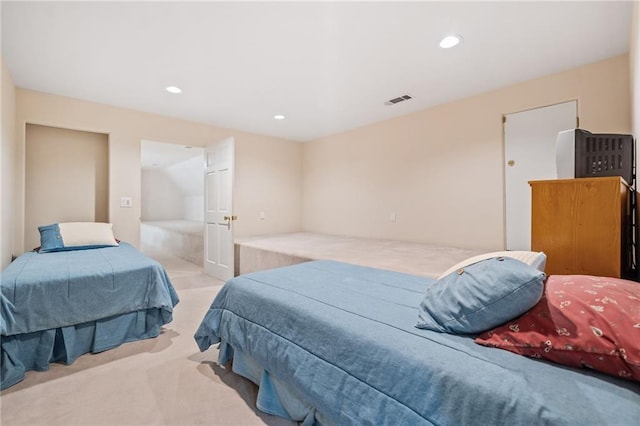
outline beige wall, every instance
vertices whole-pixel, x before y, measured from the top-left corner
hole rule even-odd
[[[108,138],[106,134],[79,131],[31,124],[26,124],[25,171],[25,248],[30,249],[40,245],[38,226],[63,222],[108,222]]]
[[[15,197],[14,186],[14,162],[16,142],[15,121],[15,88],[11,77],[0,56],[0,90],[1,94],[0,113],[1,118],[0,129],[1,144],[0,149],[0,253],[0,269],[4,269],[10,261],[13,251],[12,243],[14,226],[14,214],[13,210]]]
[[[162,170],[151,169],[153,170],[142,170],[141,179],[141,221],[148,221],[173,220],[182,220],[184,217],[184,196],[180,189],[173,181],[168,174]]]
[[[236,146],[236,170],[234,194],[234,212],[238,217],[235,227],[235,235],[240,237],[259,233],[292,232],[301,230],[302,168],[302,146],[294,142],[151,114],[22,89],[16,89],[16,121],[17,125],[16,180],[17,202],[15,206],[15,224],[14,249],[19,253],[23,252],[25,185],[25,127],[27,123],[109,134],[109,217],[114,226],[114,231],[120,239],[139,246],[140,192],[141,183],[140,144],[141,139],[203,147],[210,143],[233,135]],[[119,208],[119,199],[125,195],[133,198],[133,208]],[[259,211],[271,209],[273,220],[259,221]],[[254,151],[260,151],[259,158]]]
[[[246,135],[239,144],[236,136],[235,153],[234,210],[241,212],[250,212],[242,218],[243,223],[242,232],[236,232],[235,237],[302,231],[302,180],[303,173],[302,160],[303,144],[296,143],[282,150],[281,143],[275,139],[266,139],[256,135]],[[265,211],[265,220],[260,219],[260,211]],[[236,194],[244,194],[239,198]]]
[[[632,101],[632,122],[633,134],[637,140],[640,140],[640,2],[636,1],[634,5],[632,21],[632,28],[630,38],[630,65],[631,79]]]
[[[638,81],[638,66],[630,64],[627,55],[433,108],[345,133],[303,144],[150,114],[21,89],[16,90],[16,188],[14,220],[3,214],[3,231],[6,219],[15,225],[14,253],[22,253],[24,229],[24,166],[25,124],[30,123],[109,134],[110,158],[110,220],[120,238],[138,245],[140,209],[140,139],[199,146],[234,135],[236,162],[234,208],[239,217],[235,230],[236,237],[304,230],[337,234],[420,241],[474,248],[499,249],[504,245],[502,115],[574,99],[579,101],[581,127],[596,132],[627,132],[631,131],[630,94],[630,69],[634,80]],[[134,204],[132,209],[119,208],[120,196],[132,196]],[[388,221],[391,211],[398,215],[395,223]],[[265,220],[260,220],[260,211],[265,211]],[[3,159],[6,150],[3,130]],[[3,182],[3,207],[6,200]],[[3,88],[3,109],[6,96]]]
[[[304,144],[303,227],[308,231],[368,237],[418,241],[480,249],[502,249],[504,245],[503,115],[528,109],[578,99],[582,128],[595,132],[629,132],[631,128],[629,92],[629,57],[625,55],[593,64],[425,110],[337,135]],[[392,211],[398,216],[395,223],[389,220]]]

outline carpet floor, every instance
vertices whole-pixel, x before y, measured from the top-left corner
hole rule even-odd
[[[199,352],[193,336],[208,307],[223,283],[204,274],[202,268],[177,258],[157,253],[146,253],[161,262],[166,269],[181,300],[174,312],[174,319],[157,338],[128,343],[103,353],[83,355],[70,365],[53,364],[47,372],[28,371],[23,381],[0,393],[0,422],[2,426],[25,425],[230,425],[292,425],[296,423],[262,413],[255,408],[257,388],[253,383],[216,364],[217,349],[211,348],[203,353]]]

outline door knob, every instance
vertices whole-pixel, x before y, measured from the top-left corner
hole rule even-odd
[[[510,160],[507,162],[508,166],[513,167],[515,165],[515,161],[514,160]]]
[[[226,214],[223,218],[226,222],[225,224],[230,231],[231,224],[231,221],[237,220],[237,216],[236,215],[226,216]]]

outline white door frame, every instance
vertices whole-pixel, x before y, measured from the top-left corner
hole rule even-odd
[[[233,212],[234,156],[234,138],[230,137],[205,147],[205,158],[204,185],[205,189],[204,210],[205,221],[204,246],[204,270],[207,274],[224,281],[234,277],[234,252],[233,223],[235,219]]]

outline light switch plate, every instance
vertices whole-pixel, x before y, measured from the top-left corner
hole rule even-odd
[[[132,198],[130,197],[121,197],[120,200],[120,207],[123,208],[128,208],[132,207]]]

